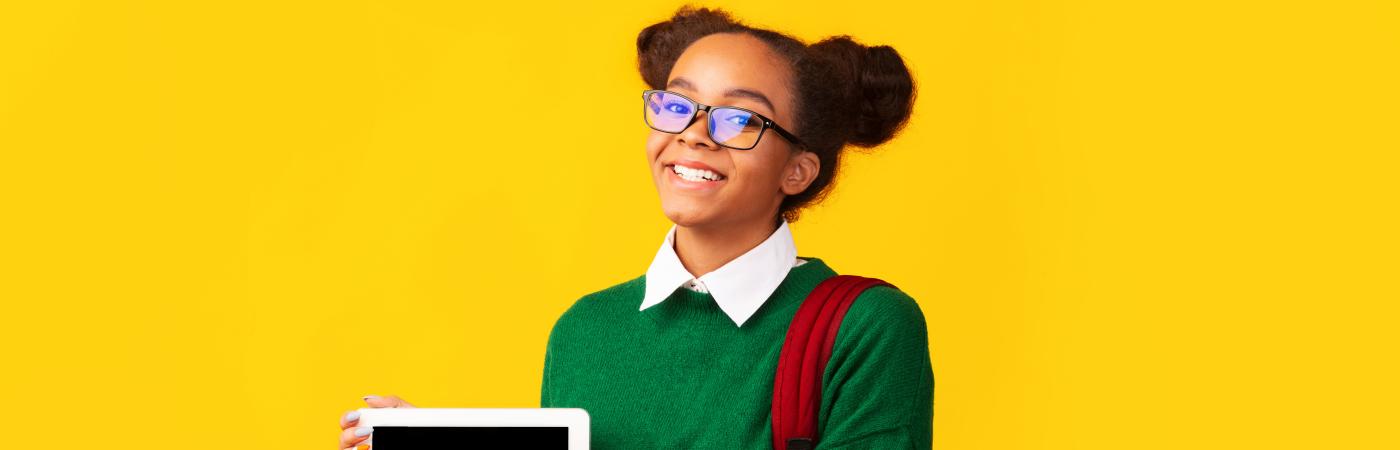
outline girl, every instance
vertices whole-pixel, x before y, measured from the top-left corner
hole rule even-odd
[[[643,122],[652,129],[646,144],[646,159],[665,214],[674,223],[644,275],[579,298],[553,325],[546,351],[540,407],[579,407],[590,413],[592,442],[597,448],[773,448],[771,406],[774,377],[786,330],[802,301],[818,283],[837,273],[820,258],[798,256],[789,227],[803,208],[819,202],[833,182],[846,145],[871,148],[892,138],[908,119],[914,96],[913,81],[900,56],[888,46],[866,47],[842,35],[809,45],[784,34],[743,25],[723,11],[683,6],[671,19],[643,29],[637,40],[640,72],[649,89],[642,94]],[[931,448],[933,380],[923,313],[913,299],[892,286],[879,286],[865,291],[847,311],[823,377],[817,448]],[[371,430],[356,429],[353,414],[342,418],[341,448],[350,448],[364,440]],[[400,399],[370,397],[370,407],[410,407]]]

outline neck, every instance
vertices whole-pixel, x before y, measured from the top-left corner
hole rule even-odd
[[[685,269],[698,278],[720,267],[759,245],[774,233],[781,223],[768,218],[762,218],[756,222],[733,224],[725,224],[721,226],[677,226],[675,237],[675,251]]]

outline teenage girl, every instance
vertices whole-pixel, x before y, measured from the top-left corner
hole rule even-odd
[[[837,273],[818,257],[798,256],[789,226],[803,208],[816,203],[830,190],[844,149],[849,145],[870,148],[890,140],[909,118],[914,96],[913,80],[898,53],[888,46],[866,47],[843,35],[808,45],[787,35],[746,25],[720,10],[683,7],[669,20],[644,28],[637,39],[640,72],[649,89],[641,94],[644,123],[652,129],[646,144],[646,160],[666,216],[674,223],[645,274],[580,298],[557,320],[548,339],[540,407],[579,407],[590,414],[592,445],[598,448],[686,448],[773,449],[771,407],[777,361],[787,328],[802,301],[818,283]],[[931,448],[933,381],[924,315],[915,301],[894,286],[878,286],[865,291],[846,312],[824,375],[816,448]],[[341,418],[340,449],[360,447],[373,431],[356,425],[358,416],[351,412]],[[412,407],[398,397],[365,397],[370,407]]]

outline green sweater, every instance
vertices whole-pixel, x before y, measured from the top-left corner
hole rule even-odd
[[[582,297],[560,316],[548,337],[540,407],[578,407],[590,413],[592,446],[597,449],[668,448],[772,449],[771,411],[772,387],[784,335],[802,300],[818,283],[837,273],[818,258],[800,257],[809,261],[793,268],[774,293],[742,327],[735,326],[708,294],[679,288],[658,305],[638,312],[644,293],[645,275]],[[818,419],[818,449],[931,449],[933,380],[924,314],[914,300],[898,289],[879,285],[864,292],[846,312],[823,377],[822,402]]]

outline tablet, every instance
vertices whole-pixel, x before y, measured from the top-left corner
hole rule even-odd
[[[358,426],[373,427],[370,442],[374,450],[477,449],[518,448],[572,450],[585,450],[589,448],[589,415],[582,408],[361,408]]]

